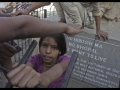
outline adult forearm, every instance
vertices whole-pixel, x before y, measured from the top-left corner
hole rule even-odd
[[[51,2],[36,2],[34,3],[30,6],[30,7],[26,9],[30,14],[31,11],[35,11],[34,10],[44,6],[47,5],[51,4],[49,3]]]
[[[37,18],[30,17],[32,18],[30,18],[29,16],[29,20],[30,21],[26,22],[26,26],[23,30],[22,35],[25,35],[22,37],[44,37],[45,36],[57,34],[66,32],[68,28],[67,24],[59,23],[60,22],[55,22],[44,20],[40,20]]]
[[[100,16],[94,16],[95,18],[96,25],[96,29],[97,31],[100,30]]]
[[[57,22],[53,22],[39,19],[31,16],[25,15],[19,15],[21,16],[13,17],[4,17],[0,18],[0,42],[8,41],[14,39],[27,38],[42,37],[44,36],[57,34],[66,32],[68,28],[67,24],[65,24]]]

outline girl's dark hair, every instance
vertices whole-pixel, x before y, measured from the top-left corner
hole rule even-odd
[[[60,50],[61,52],[60,56],[65,54],[67,50],[66,45],[66,40],[64,34],[57,34],[55,35],[50,36],[48,37],[53,37],[57,43],[58,48],[59,52]],[[41,37],[43,38],[40,38],[39,43],[39,49],[41,46],[41,44],[43,40],[45,37]]]

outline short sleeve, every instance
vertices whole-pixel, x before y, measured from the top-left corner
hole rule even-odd
[[[58,61],[58,63],[62,61],[64,61],[69,62],[70,60],[70,58],[66,55],[64,55],[60,57]]]
[[[39,57],[40,59],[40,55],[38,54],[36,55],[35,55],[29,58],[28,62],[32,63],[33,67],[35,67],[37,65],[38,61],[39,59],[40,61]]]
[[[97,2],[92,2],[91,5],[92,3],[93,11],[93,16],[100,16],[101,14],[100,5],[99,4],[101,3]]]

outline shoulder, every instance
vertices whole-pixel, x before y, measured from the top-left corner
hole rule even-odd
[[[64,61],[69,62],[70,60],[70,59],[67,55],[63,55],[59,57],[58,62]]]
[[[31,58],[27,61],[35,61],[43,59],[42,58],[40,54],[36,54],[36,55],[29,57]]]
[[[36,54],[36,55],[31,56],[31,58],[41,58],[41,55],[40,54]]]

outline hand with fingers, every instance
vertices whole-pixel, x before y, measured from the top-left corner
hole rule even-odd
[[[14,13],[11,13],[12,18],[13,16],[24,15],[28,15],[30,13],[26,10],[19,10]]]
[[[97,32],[96,32],[99,39],[102,37],[104,40],[104,41],[108,40],[108,33],[101,30],[97,30]]]
[[[40,85],[41,79],[42,81],[41,74],[37,72],[31,67],[27,65],[23,64],[21,64],[21,65],[17,67],[10,71],[7,75],[7,77],[10,83],[14,86],[16,86],[20,88],[33,88],[37,86],[39,83]]]
[[[81,25],[69,24],[68,27],[68,29],[66,33],[67,35],[74,36],[75,35],[83,32],[83,27]]]
[[[16,48],[11,45],[9,44],[11,43],[5,42],[3,43],[1,43],[0,46],[0,64],[4,67],[8,69],[12,69],[12,65],[11,58],[14,54],[15,56],[16,51],[17,52]]]

